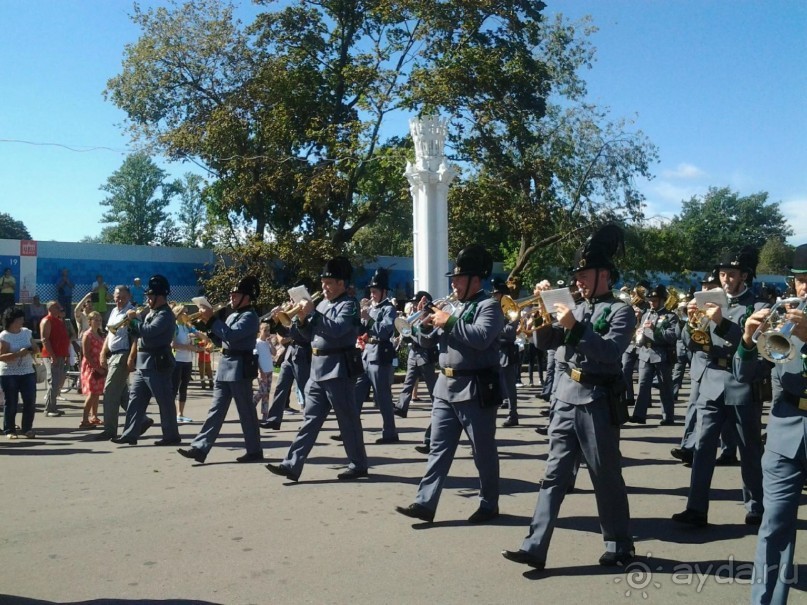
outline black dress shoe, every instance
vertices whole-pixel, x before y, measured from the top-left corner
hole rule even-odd
[[[330,439],[335,441],[342,442],[343,440],[342,435],[340,434],[330,435]]]
[[[289,468],[282,465],[275,465],[270,463],[266,465],[267,470],[274,474],[287,478],[293,482],[297,482],[300,476],[292,472]]]
[[[673,457],[687,464],[691,464],[693,460],[694,456],[693,451],[688,449],[682,448],[673,448],[670,452]]]
[[[409,411],[405,410],[396,407],[395,406],[393,411],[395,416],[402,418],[407,418],[408,412]]]
[[[629,417],[628,422],[636,424],[645,425],[646,425],[646,418],[640,418],[634,415]]]
[[[118,444],[135,445],[137,444],[137,439],[133,439],[121,437],[116,437],[111,439],[111,442]]]
[[[178,448],[177,451],[179,454],[186,458],[191,459],[201,464],[205,462],[206,458],[206,453],[200,449],[193,447],[188,449]]]
[[[414,449],[419,453],[428,455],[430,451],[430,445],[428,444],[421,444],[414,447]]]
[[[739,462],[736,457],[732,456],[721,455],[717,458],[715,462],[715,466],[738,466]]]
[[[106,433],[102,433],[91,435],[85,438],[84,441],[91,441],[95,442],[102,441],[110,441],[115,438]]]
[[[382,437],[375,440],[375,444],[391,444],[400,443],[400,439],[397,435],[394,437]]]
[[[337,475],[337,479],[346,481],[355,480],[364,477],[368,476],[368,469],[361,470],[353,468],[350,468],[338,474]]]
[[[279,430],[280,430],[281,426],[280,422],[265,421],[259,423],[259,426],[264,429]]]
[[[262,452],[258,452],[256,453],[247,453],[243,455],[236,458],[237,463],[248,463],[259,462],[264,460],[264,456]]]
[[[549,426],[540,426],[535,429],[535,432],[541,435],[546,436],[548,435]]]
[[[395,509],[398,513],[411,518],[417,519],[424,522],[431,523],[434,518],[434,512],[428,509],[424,506],[416,503],[412,503],[407,507],[396,506]]]
[[[487,509],[479,508],[468,518],[468,522],[474,524],[478,524],[485,523],[494,519],[499,516],[499,510],[497,506],[496,508],[492,509]]]
[[[599,559],[599,565],[604,566],[624,566],[631,562],[635,556],[633,552],[605,552]]]
[[[541,570],[545,568],[545,562],[526,551],[520,549],[516,551],[505,550],[501,551],[502,556],[507,559],[514,562],[527,565],[536,569]]]
[[[550,410],[547,408],[543,408],[539,411],[539,415],[543,417],[548,417],[550,414]]]
[[[676,424],[675,420],[673,419],[662,419],[659,424],[659,426],[675,426]]]
[[[501,426],[506,428],[518,426],[520,424],[519,423],[518,419],[508,418],[502,423],[502,425]]]
[[[762,521],[762,513],[750,512],[745,515],[745,524],[752,526],[760,526]]]
[[[152,419],[153,418],[147,417],[143,422],[140,429],[139,436],[143,436],[145,432],[151,428],[154,424],[156,422]]]
[[[154,444],[156,446],[167,446],[180,445],[182,442],[181,438],[169,439],[163,439],[155,441]]]
[[[674,514],[671,519],[677,522],[699,527],[704,527],[708,525],[707,515],[703,513],[687,508],[683,512]]]

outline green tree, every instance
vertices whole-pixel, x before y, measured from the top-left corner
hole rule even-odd
[[[757,274],[769,274],[780,275],[788,272],[788,267],[792,261],[794,252],[794,248],[786,243],[784,239],[780,238],[773,238],[766,241],[760,250],[759,257],[759,263],[757,269]]]
[[[0,239],[7,239],[30,240],[31,236],[28,230],[22,221],[16,220],[9,214],[4,212],[0,212]]]
[[[711,187],[703,197],[695,196],[683,203],[681,213],[671,221],[669,228],[680,232],[686,244],[692,270],[709,271],[722,254],[739,250],[743,245],[750,244],[760,249],[771,239],[783,240],[792,235],[793,231],[781,211],[778,203],[768,203],[768,193],[764,192],[743,196],[727,187],[719,188]]]
[[[146,245],[156,243],[159,227],[168,216],[166,210],[174,193],[173,185],[166,183],[166,173],[161,169],[144,153],[138,152],[128,156],[118,170],[114,172],[100,188],[109,194],[100,204],[109,208],[101,217],[101,222],[111,224],[102,230],[101,237],[103,243]]]
[[[206,206],[203,198],[204,180],[201,176],[191,173],[186,173],[182,180],[175,182],[175,188],[180,197],[180,208],[177,216],[178,222],[178,238],[181,245],[188,247],[197,247],[202,245],[206,218]]]

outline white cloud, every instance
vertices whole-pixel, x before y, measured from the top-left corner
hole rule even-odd
[[[708,176],[705,172],[693,164],[685,163],[679,163],[674,170],[663,170],[661,174],[662,178],[666,179],[681,180],[696,180]]]
[[[788,239],[788,243],[798,246],[807,242],[807,198],[793,199],[781,202],[780,209],[794,231],[794,235]]]

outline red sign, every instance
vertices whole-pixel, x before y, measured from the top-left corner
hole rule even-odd
[[[20,256],[37,256],[37,241],[33,240],[20,240]]]

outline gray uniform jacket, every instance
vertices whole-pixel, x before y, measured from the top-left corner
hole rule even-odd
[[[573,312],[578,324],[571,330],[566,330],[558,325],[539,330],[538,347],[544,350],[556,349],[555,360],[557,367],[553,395],[555,399],[573,405],[583,405],[608,396],[607,388],[573,380],[569,373],[576,369],[587,375],[618,378],[622,375],[621,359],[635,333],[636,320],[633,308],[616,299],[610,293],[590,302],[584,300],[577,304]]]
[[[656,311],[650,310],[646,311],[638,325],[643,326],[646,321],[652,322],[655,328],[643,330],[644,338],[644,344],[638,347],[638,356],[640,360],[649,363],[674,362],[674,356],[675,345],[678,338],[678,323],[676,315],[663,307]]]
[[[291,335],[294,339],[298,336],[310,339],[312,346],[312,355],[310,379],[320,381],[348,377],[346,354],[355,347],[360,328],[357,302],[353,297],[343,294],[333,301],[324,300],[319,303],[311,317],[305,322],[296,317],[291,328]]]
[[[458,304],[445,328],[426,332],[422,330],[412,336],[413,340],[423,347],[428,347],[436,341],[439,353],[439,364],[443,371],[438,377],[433,392],[433,396],[452,403],[476,400],[478,396],[478,388],[475,378],[472,374],[450,377],[445,374],[447,368],[463,371],[499,368],[499,353],[497,339],[504,326],[505,320],[499,303],[482,290],[469,300]]]
[[[807,399],[807,373],[804,356],[807,356],[807,346],[795,337],[791,336],[791,341],[799,350],[801,354],[797,354],[794,359],[786,363],[772,364],[758,356],[756,348],[749,351],[741,343],[733,360],[733,374],[736,379],[744,383],[753,383],[767,376],[768,368],[773,367],[771,374],[773,398],[767,426],[768,434],[776,438],[768,438],[765,448],[791,459],[795,459],[807,438],[807,410],[799,409],[797,403],[799,399]]]
[[[502,331],[498,336],[499,348],[499,363],[501,367],[506,367],[510,365],[519,363],[519,353],[518,348],[515,342],[517,334],[517,329],[519,324],[519,320],[506,323]]]
[[[216,381],[225,382],[233,382],[245,379],[244,366],[245,358],[252,356],[256,343],[259,324],[259,319],[252,307],[231,312],[225,320],[215,319],[210,329],[211,334],[221,341],[222,351],[216,374]]]
[[[395,355],[395,348],[392,342],[395,330],[394,323],[398,312],[389,300],[385,299],[369,310],[370,319],[362,322],[361,333],[369,336],[362,356],[364,361],[368,363],[390,365]]]
[[[176,325],[175,316],[168,305],[164,304],[156,309],[150,310],[142,320],[135,320],[131,322],[130,327],[131,332],[139,337],[136,364],[136,370],[152,370],[157,369],[156,357],[162,355],[166,353],[170,356],[170,367],[159,368],[163,370],[169,370],[175,365],[171,347],[174,337]]]
[[[740,343],[746,318],[755,311],[764,307],[765,303],[757,302],[751,290],[746,290],[740,297],[730,300],[730,308],[724,311],[722,320],[719,326],[710,321],[711,345],[707,345],[708,362],[704,370],[700,381],[698,397],[698,402],[716,401],[724,394],[726,405],[751,405],[754,400],[751,384],[739,382],[732,373],[732,360]]]
[[[423,366],[436,363],[437,359],[436,350],[437,343],[433,341],[427,346],[422,346],[418,341],[408,337],[403,340],[409,343],[408,365]],[[413,329],[413,333],[420,330],[416,325]]]

